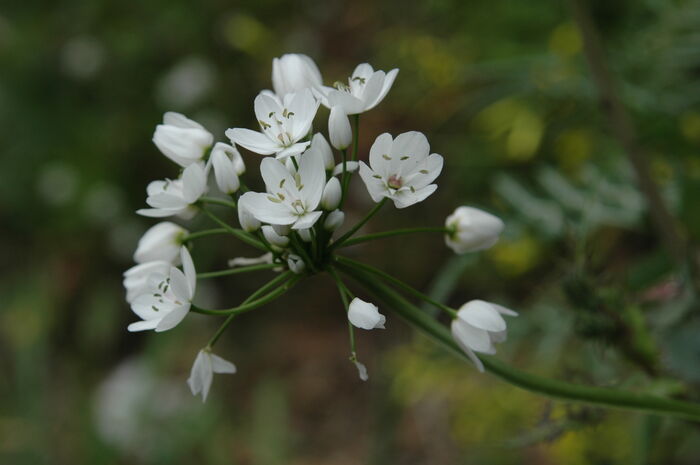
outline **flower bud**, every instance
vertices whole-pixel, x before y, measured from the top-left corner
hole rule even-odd
[[[459,254],[486,249],[492,246],[497,242],[504,227],[502,220],[491,214],[475,208],[462,206],[456,209],[454,213],[447,218],[445,225],[449,231],[445,237],[446,245]]]
[[[302,229],[296,230],[302,240],[305,242],[310,242],[312,241],[311,228],[306,228]]]
[[[333,106],[331,109],[328,123],[329,127],[329,134],[331,143],[337,150],[344,150],[350,145],[352,138],[352,132],[349,119],[343,108],[340,106]]]
[[[340,182],[336,177],[331,177],[324,188],[322,195],[321,201],[321,205],[324,210],[330,211],[335,209],[339,206],[341,199],[342,194],[342,190]]]
[[[272,226],[264,225],[262,227],[262,231],[265,238],[271,245],[281,248],[283,248],[287,246],[289,242],[289,238],[285,236],[278,235],[275,231]]]
[[[213,141],[213,135],[198,123],[178,113],[172,112],[166,112],[163,118],[163,123],[157,126],[152,139],[154,143],[164,155],[182,167],[186,167],[195,162],[201,160],[205,152],[211,145]]]
[[[318,151],[321,155],[324,163],[325,170],[329,171],[333,169],[335,165],[335,162],[331,148],[324,136],[320,133],[316,133],[313,137],[311,143],[311,148]]]
[[[343,212],[339,210],[335,210],[328,214],[323,226],[326,230],[330,231],[334,231],[341,227],[344,221],[345,216]]]
[[[474,352],[490,354],[496,354],[494,343],[505,342],[507,327],[506,322],[501,315],[517,316],[516,312],[501,306],[480,300],[473,300],[464,304],[459,310],[456,318],[452,321],[451,328],[453,337],[457,343],[475,364],[480,371],[484,371],[483,365]]]
[[[296,274],[302,274],[306,267],[305,263],[302,258],[297,255],[293,254],[289,254],[287,261],[288,266],[291,271]]]
[[[255,218],[255,217],[247,206],[247,199],[245,195],[239,199],[238,208],[238,218],[242,229],[249,233],[257,231],[261,225],[260,221]]]
[[[239,169],[243,159],[235,148],[227,144],[221,143],[217,143],[212,150],[211,156],[209,161],[214,170],[215,178],[218,187],[221,192],[227,194],[231,194],[237,192],[240,187],[240,182],[235,161],[236,158],[240,160]],[[234,159],[229,158],[229,154],[234,154]],[[243,164],[243,172],[245,168]]]
[[[322,86],[322,78],[319,69],[311,58],[302,54],[286,54],[278,58],[273,59],[272,79],[274,91],[280,98],[287,94],[300,91],[307,88],[316,88]]]
[[[280,236],[287,236],[289,233],[291,229],[290,225],[272,225],[273,230]]]
[[[348,318],[351,324],[362,329],[369,330],[378,328],[380,329],[384,329],[384,324],[386,320],[385,316],[379,313],[377,306],[358,298],[354,298],[349,306],[348,313]]]
[[[162,222],[155,225],[146,231],[139,241],[137,248],[134,254],[134,261],[137,263],[142,263],[154,261],[165,261],[175,265],[179,261],[180,245],[179,239],[188,233],[187,230],[171,222]]]

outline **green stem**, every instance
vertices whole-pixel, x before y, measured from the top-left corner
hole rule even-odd
[[[213,229],[205,230],[188,234],[184,236],[179,241],[184,244],[184,243],[189,242],[195,239],[212,235],[229,234],[227,230],[223,228],[217,228]]]
[[[234,315],[255,309],[270,302],[283,294],[287,291],[298,281],[299,277],[295,276],[282,286],[259,299],[246,303],[234,308],[219,310],[205,309],[192,305],[191,309],[193,312],[210,315]]]
[[[355,238],[349,239],[342,244],[342,247],[346,247],[373,240],[396,236],[409,234],[430,232],[445,233],[449,232],[448,228],[444,227],[417,227],[415,228],[407,228],[381,232],[369,234]]]
[[[215,215],[205,207],[201,206],[201,210],[213,221],[220,225],[224,229],[231,234],[235,236],[242,241],[252,246],[262,250],[267,250],[264,244],[256,239],[251,235],[243,230],[234,228],[229,225]]]
[[[292,231],[289,235],[291,245],[293,246],[293,250],[301,257],[312,272],[316,272],[317,269],[313,260],[309,256],[304,246],[303,242],[295,231]]]
[[[208,197],[202,197],[198,200],[201,202],[218,205],[230,207],[236,209],[237,209],[237,205],[235,201],[231,200],[231,201],[223,199]]]
[[[198,279],[204,279],[237,274],[242,273],[251,272],[276,268],[281,266],[278,264],[259,264],[249,266],[241,267],[209,272],[198,273],[197,276]]]
[[[388,198],[383,198],[380,202],[375,205],[365,217],[342,236],[331,246],[332,250],[339,247],[354,234],[372,218],[381,208],[386,202]]]
[[[329,268],[329,272],[333,278],[336,282],[339,292],[342,301],[347,314],[349,311],[349,303],[348,298],[353,296],[352,294],[342,281],[337,272],[333,267]],[[354,328],[348,319],[349,340],[350,344],[351,354],[351,360],[356,357],[356,347],[354,333]]]
[[[416,297],[444,311],[449,314],[454,318],[457,316],[457,312],[453,309],[441,303],[436,301],[427,295],[422,293],[406,283],[396,278],[381,270],[366,264],[341,256],[336,256],[336,261],[344,265],[349,266],[361,272],[369,272],[397,286]]]
[[[519,388],[547,396],[564,400],[639,411],[654,414],[665,415],[700,422],[700,404],[675,400],[642,393],[629,392],[611,388],[589,387],[547,378],[521,371],[487,355],[479,355],[486,370]],[[342,271],[355,279],[377,298],[394,309],[400,316],[457,355],[466,360],[468,358],[453,340],[448,329],[403,298],[395,291],[368,275],[350,267],[340,265]]]
[[[248,297],[242,304],[246,304],[251,302],[259,297],[278,284],[283,282],[293,276],[292,271],[286,271],[264,285],[259,289]],[[208,343],[207,346],[210,350],[221,336],[236,316],[236,314],[230,314],[227,318],[217,330]]]

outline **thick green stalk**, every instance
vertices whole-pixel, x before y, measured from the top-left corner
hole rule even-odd
[[[226,234],[230,234],[227,230],[223,228],[217,228],[213,229],[205,230],[188,234],[179,239],[182,244],[192,241],[199,238],[208,236],[213,235]]]
[[[335,241],[331,247],[332,250],[340,246],[353,235],[377,213],[386,202],[388,198],[383,198],[380,202],[375,205],[362,220],[355,225],[347,232],[336,241]]]
[[[280,264],[260,264],[254,265],[235,268],[231,268],[223,270],[208,272],[198,273],[197,276],[198,279],[204,279],[237,274],[256,271],[272,269],[280,267]]]
[[[453,309],[435,300],[415,289],[411,286],[381,270],[366,264],[341,256],[336,256],[336,261],[345,265],[350,266],[360,271],[363,271],[371,273],[399,287],[405,291],[422,300],[451,315],[453,318],[457,316],[457,312]]]
[[[347,247],[361,243],[371,241],[376,239],[380,239],[397,236],[409,234],[430,232],[433,233],[447,233],[448,229],[444,227],[418,227],[414,228],[405,228],[369,234],[355,238],[348,239],[339,247]]]
[[[242,304],[250,303],[265,293],[270,289],[278,284],[283,282],[293,276],[292,271],[286,271],[264,285],[259,289],[248,297]],[[238,314],[230,314],[227,318],[217,330],[216,332],[209,341],[207,345],[209,349],[215,344],[236,316]]]
[[[223,206],[226,206],[235,209],[237,209],[237,205],[235,201],[231,200],[231,201],[223,199],[208,197],[202,197],[198,200],[201,202]]]
[[[518,370],[490,356],[478,355],[487,371],[520,388],[550,397],[569,401],[580,402],[616,408],[634,410],[648,413],[678,417],[693,421],[700,422],[700,404],[692,403],[645,394],[625,391],[609,388],[583,386],[543,377]],[[460,357],[468,359],[466,355],[453,340],[448,329],[405,299],[395,291],[372,277],[358,270],[340,264],[339,268],[366,288],[375,297],[391,307],[403,318]]]
[[[231,234],[235,236],[244,242],[252,246],[262,250],[267,250],[264,244],[256,239],[250,234],[245,231],[238,229],[232,227],[222,220],[215,215],[205,207],[201,206],[201,210],[211,219],[218,224],[224,229]]]
[[[194,305],[191,306],[191,311],[198,313],[210,315],[233,315],[238,314],[255,309],[272,301],[286,292],[299,280],[299,276],[295,276],[282,286],[269,293],[265,296],[251,302],[245,303],[233,308],[220,310],[206,309],[201,308]]]

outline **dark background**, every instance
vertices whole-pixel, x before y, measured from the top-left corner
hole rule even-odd
[[[226,127],[253,127],[253,97],[270,86],[271,58],[289,52],[306,53],[319,63],[326,85],[345,78],[359,62],[369,62],[377,69],[401,68],[393,88],[382,104],[361,118],[361,157],[381,132],[423,131],[446,162],[436,195],[407,210],[386,209],[368,228],[375,231],[402,226],[439,225],[459,204],[478,206],[500,215],[508,225],[500,244],[486,252],[455,259],[437,236],[390,240],[357,249],[357,256],[456,306],[475,297],[502,303],[522,313],[509,323],[511,339],[499,347],[499,357],[525,370],[578,382],[696,399],[700,390],[700,342],[696,300],[679,286],[681,274],[661,247],[623,149],[611,133],[582,53],[582,42],[566,1],[353,1],[78,1],[44,2],[11,0],[0,5],[0,460],[9,464],[537,464],[696,464],[700,459],[700,429],[680,421],[558,403],[518,390],[444,353],[385,309],[388,330],[358,334],[359,356],[369,367],[370,381],[362,384],[348,358],[346,322],[335,288],[325,276],[307,280],[286,298],[241,318],[226,334],[215,351],[239,366],[235,376],[217,376],[206,405],[190,395],[185,382],[194,356],[217,326],[215,321],[195,315],[167,334],[128,333],[125,326],[135,319],[124,300],[120,274],[129,267],[138,238],[154,222],[133,213],[144,205],[146,183],[178,172],[151,144],[152,131],[166,110],[177,110],[203,123],[222,141]],[[631,115],[657,183],[691,241],[700,237],[697,196],[700,191],[700,48],[698,0],[592,2],[592,9],[621,98]],[[233,306],[265,279],[245,276],[201,282],[197,298],[214,306]],[[220,269],[228,258],[254,253],[224,236],[198,243],[193,253],[199,270]],[[350,224],[371,205],[363,185],[356,179],[347,215]],[[245,153],[249,174],[255,178],[260,157]],[[210,226],[200,217],[189,228]],[[326,109],[316,123],[325,128]]]

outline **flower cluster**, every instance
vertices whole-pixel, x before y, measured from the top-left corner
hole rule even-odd
[[[214,142],[214,135],[198,123],[178,113],[167,112],[153,134],[153,142],[162,153],[182,169],[176,178],[153,181],[147,187],[147,207],[136,212],[146,217],[188,219],[204,213],[217,228],[192,233],[169,220],[156,224],[143,235],[133,256],[137,264],[123,274],[130,309],[141,319],[129,325],[129,331],[166,331],[181,323],[190,312],[226,317],[218,331],[196,357],[188,383],[193,393],[207,397],[214,373],[235,373],[235,365],[212,353],[212,348],[236,315],[260,307],[285,293],[307,274],[326,273],[335,281],[345,308],[352,343],[350,360],[357,366],[361,380],[367,380],[367,369],[357,358],[352,329],[383,329],[387,321],[376,304],[357,298],[340,276],[364,273],[402,288],[452,315],[452,336],[480,370],[484,368],[475,353],[495,354],[494,344],[506,339],[506,322],[501,315],[517,315],[504,307],[478,300],[465,303],[458,311],[437,302],[375,268],[339,255],[340,249],[370,240],[405,234],[425,232],[443,233],[447,246],[459,254],[485,249],[496,243],[504,227],[501,219],[473,207],[459,207],[448,217],[444,227],[404,229],[353,237],[388,202],[401,210],[427,199],[437,188],[435,182],[443,167],[443,156],[431,152],[427,136],[414,130],[393,136],[387,132],[377,136],[367,155],[358,153],[359,115],[381,104],[393,85],[399,70],[376,71],[368,63],[358,65],[346,81],[326,87],[317,65],[306,55],[289,54],[273,60],[272,90],[263,90],[254,100],[253,108],[257,129],[235,127],[225,131],[229,141]],[[277,273],[273,279],[234,308],[219,310],[201,308],[194,303],[197,280],[263,270]],[[226,269],[198,274],[188,248],[194,240],[215,235],[233,236],[263,253],[260,257],[231,259]],[[375,205],[362,220],[338,234],[346,218],[343,211],[352,175],[357,171]],[[265,190],[252,191],[243,180],[247,168],[238,146],[256,155]],[[323,106],[328,109],[327,138],[313,126]],[[220,218],[219,207],[232,208],[237,225]]]

